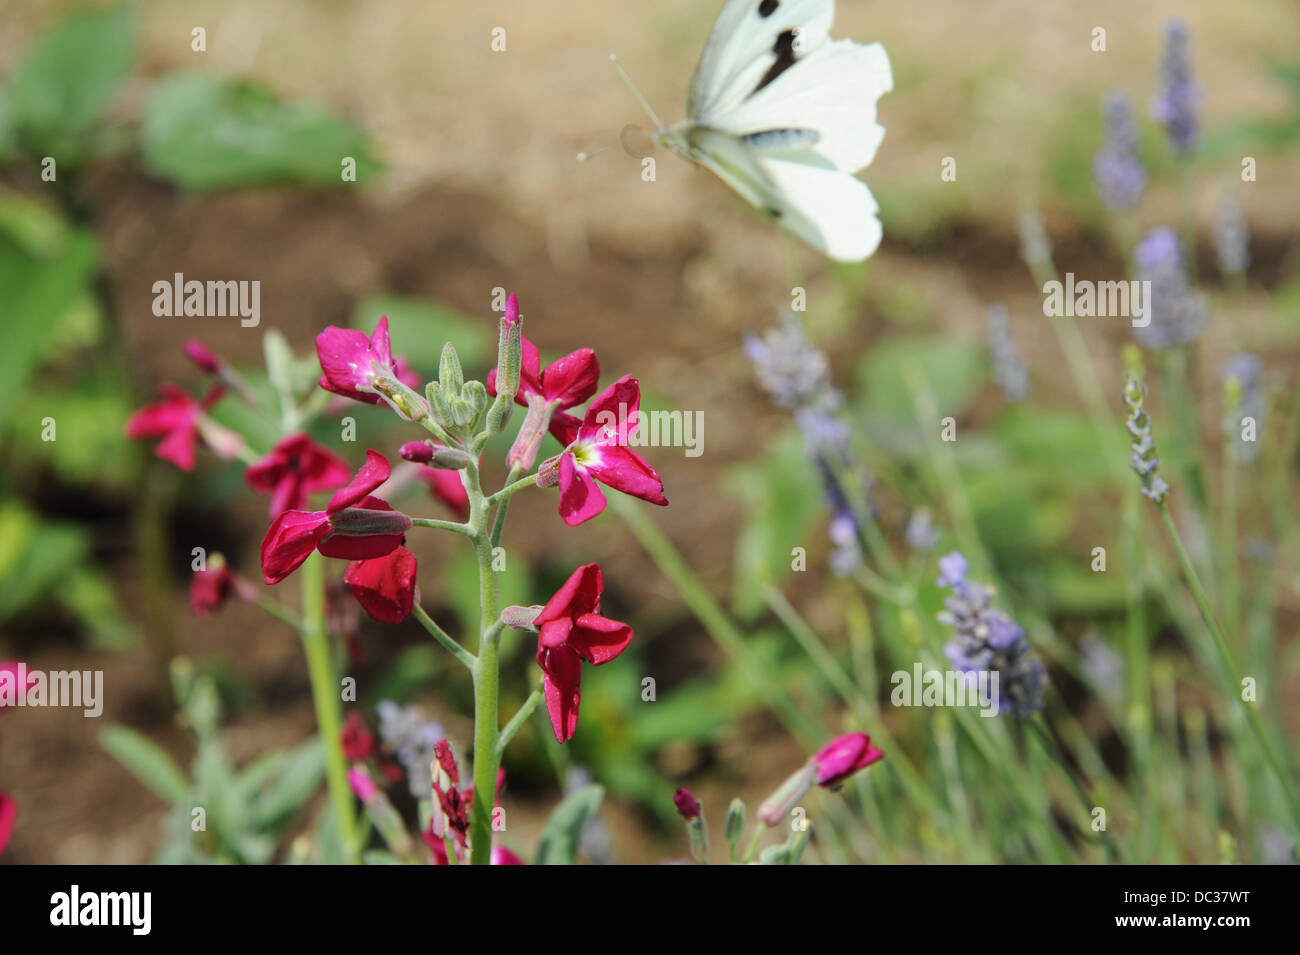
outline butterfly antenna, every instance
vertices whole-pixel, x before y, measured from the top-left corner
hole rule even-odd
[[[582,151],[577,154],[576,158],[580,161],[585,161],[617,147],[620,143],[610,143],[589,151]]]
[[[611,52],[610,57],[611,64],[628,86],[642,107],[656,125],[657,130],[664,130],[664,125],[649,103],[624,69],[615,54]]]

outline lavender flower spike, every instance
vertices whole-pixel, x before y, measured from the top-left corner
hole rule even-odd
[[[1134,328],[1134,335],[1142,346],[1150,348],[1170,348],[1189,343],[1200,337],[1209,318],[1204,302],[1188,284],[1176,234],[1171,227],[1162,226],[1150,231],[1137,246],[1135,253],[1136,270],[1142,280],[1150,281],[1150,317],[1147,326]]]
[[[995,303],[987,309],[987,340],[991,358],[993,378],[1005,395],[1013,401],[1021,401],[1028,397],[1030,392],[1030,382],[1028,368],[1012,336],[1006,307],[999,303]]]
[[[1097,189],[1104,203],[1115,212],[1127,211],[1138,203],[1146,187],[1146,173],[1137,154],[1139,139],[1137,122],[1128,97],[1123,94],[1115,93],[1107,97],[1103,109],[1106,126],[1106,139],[1102,149],[1094,156],[1093,169]]]
[[[1169,490],[1169,484],[1156,474],[1159,464],[1150,426],[1150,417],[1144,406],[1144,392],[1140,383],[1131,377],[1125,387],[1124,400],[1130,411],[1127,427],[1132,439],[1130,464],[1141,479],[1143,495],[1155,503],[1162,503]]]
[[[1184,21],[1174,20],[1167,24],[1165,34],[1165,51],[1161,66],[1161,93],[1153,105],[1152,111],[1155,119],[1165,127],[1171,151],[1177,155],[1184,156],[1192,152],[1199,143],[1199,91],[1192,79],[1189,29]]]
[[[1043,691],[1047,681],[1045,667],[1033,653],[1025,632],[1008,614],[990,605],[994,589],[969,581],[966,576],[968,567],[965,557],[957,551],[939,558],[940,575],[936,584],[953,592],[945,601],[945,610],[937,616],[939,621],[954,628],[954,638],[945,648],[945,653],[957,671],[973,676],[981,672],[994,671],[998,673],[998,712],[1008,710],[1021,717],[1028,717],[1043,706]]]

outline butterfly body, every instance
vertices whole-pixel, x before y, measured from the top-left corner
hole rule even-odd
[[[876,99],[893,87],[889,62],[882,46],[828,38],[834,11],[834,0],[728,0],[718,19],[692,81],[686,120],[658,131],[654,137],[662,145],[711,170],[749,202],[835,260],[860,261],[875,251],[881,236],[877,205],[866,185],[852,175],[871,161],[885,131],[876,121]]]

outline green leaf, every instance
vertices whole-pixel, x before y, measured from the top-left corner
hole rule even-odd
[[[732,469],[727,476],[727,485],[745,504],[747,518],[737,537],[732,596],[735,612],[744,619],[752,619],[764,606],[763,592],[768,585],[778,585],[791,570],[792,550],[795,546],[807,547],[809,528],[822,511],[822,490],[813,464],[808,458],[802,437],[791,429],[758,461]]]
[[[170,805],[185,799],[190,791],[190,783],[181,769],[166,752],[144,736],[122,725],[113,724],[104,728],[99,735],[100,745],[144,785]]]
[[[9,423],[18,396],[52,348],[51,330],[57,328],[66,312],[83,301],[98,256],[93,236],[80,230],[63,229],[33,211],[33,206],[0,192],[0,300],[11,320],[5,323],[4,347],[0,349],[0,434]]]
[[[570,865],[575,862],[583,831],[588,821],[596,815],[604,796],[604,788],[593,783],[565,797],[554,810],[548,820],[539,844],[535,864],[544,865]]]
[[[292,753],[285,768],[261,795],[254,805],[253,814],[257,826],[274,828],[281,825],[309,800],[319,787],[325,771],[325,751],[319,740],[313,739],[301,745]]]
[[[61,163],[76,161],[88,152],[89,134],[99,121],[122,80],[129,74],[134,57],[134,23],[130,11],[124,6],[79,12],[64,20],[39,39],[14,72],[7,91],[9,118],[23,144],[36,154],[54,156]]]
[[[89,549],[88,536],[82,528],[68,524],[46,523],[36,514],[14,500],[0,504],[0,579],[4,579],[4,587],[0,589],[0,621],[25,609],[50,592],[76,567],[85,559]]]
[[[932,392],[940,415],[958,417],[966,410],[977,391],[984,375],[985,362],[983,350],[952,339],[905,339],[885,343],[873,349],[859,367],[858,379],[872,412],[884,416],[894,423],[914,428],[916,423],[912,394],[906,373],[909,366],[917,369]],[[939,424],[937,420],[933,425],[937,431]]]
[[[177,75],[158,84],[147,104],[141,132],[143,157],[146,167],[188,189],[203,190],[271,182],[287,182],[316,185],[342,185],[342,161],[349,156],[357,161],[358,182],[378,169],[363,130],[319,107],[303,103],[283,104],[265,89],[216,75]]]

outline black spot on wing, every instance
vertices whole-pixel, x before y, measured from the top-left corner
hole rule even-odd
[[[766,18],[776,11],[779,5],[779,0],[761,0],[758,8],[758,12],[761,17]]]
[[[780,208],[769,206],[764,209],[764,211],[768,216],[774,220],[779,220],[783,217],[783,212]]]
[[[796,62],[797,29],[790,29],[779,34],[773,46],[772,51],[776,56],[776,60],[766,72],[751,94],[757,93],[777,78]]]

